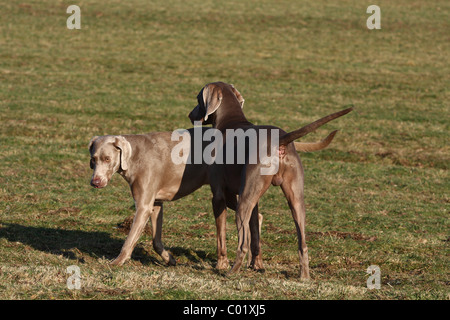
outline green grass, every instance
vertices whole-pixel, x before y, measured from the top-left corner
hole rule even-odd
[[[357,1],[244,1],[228,2],[200,1],[80,1],[82,30],[66,29],[66,9],[73,1],[32,1],[3,3],[0,12],[0,299],[449,299],[449,145],[449,5],[448,1],[380,1],[382,30],[366,29],[367,5]],[[133,255],[133,259],[120,269],[107,265],[119,252],[125,237],[116,226],[133,214],[133,203],[127,183],[117,174],[106,189],[95,190],[88,185],[91,174],[87,144],[94,135],[170,131],[191,126],[187,115],[196,104],[196,95],[206,83],[219,80],[234,84],[246,99],[244,112],[254,124],[272,124],[290,131],[352,103],[356,111],[306,136],[305,141],[319,140],[332,130],[340,130],[328,150],[302,155],[306,179],[307,233],[312,281],[304,282],[299,279],[296,237],[291,215],[280,188],[271,188],[262,198],[260,208],[264,216],[262,247],[266,273],[244,270],[238,275],[227,278],[215,270],[215,229],[208,186],[185,198],[165,205],[163,241],[178,261],[177,267],[165,267],[152,248],[150,235],[143,236]],[[366,269],[373,264],[381,268],[381,290],[366,289]],[[66,285],[68,265],[81,267],[82,290],[68,290]],[[233,211],[228,216],[228,256],[233,261],[237,242]]]

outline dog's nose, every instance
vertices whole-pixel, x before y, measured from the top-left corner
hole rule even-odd
[[[101,179],[98,177],[94,177],[91,181],[91,185],[95,187],[99,187],[101,183]]]
[[[203,121],[203,116],[200,115],[200,109],[198,105],[189,113],[189,115],[188,116],[191,121],[191,122],[193,125],[195,121]]]
[[[192,124],[193,124],[195,120],[193,116],[193,111],[191,111],[188,116]]]

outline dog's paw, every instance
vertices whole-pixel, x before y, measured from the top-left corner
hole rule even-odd
[[[216,269],[221,270],[225,270],[229,268],[229,262],[227,258],[221,258],[223,259],[219,259],[216,265]]]
[[[109,265],[114,266],[122,266],[125,262],[125,260],[117,258],[116,259],[110,262]]]
[[[176,266],[177,263],[173,256],[169,253],[168,261],[166,261],[167,265],[172,266]]]

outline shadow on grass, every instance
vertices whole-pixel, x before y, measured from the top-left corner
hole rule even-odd
[[[174,256],[175,260],[179,257],[184,256],[191,262],[197,265],[196,269],[203,269],[205,268],[201,266],[202,263],[206,263],[213,267],[217,264],[217,260],[212,258],[203,250],[195,250],[178,247],[169,247],[171,248],[167,248]]]
[[[68,230],[42,227],[28,226],[10,223],[3,223],[0,229],[0,238],[4,238],[11,242],[19,242],[23,244],[28,245],[37,250],[57,255],[61,255],[69,259],[77,260],[81,263],[85,262],[85,255],[96,258],[103,258],[111,260],[117,257],[122,247],[124,240],[112,238],[110,234],[106,232],[92,231]],[[168,248],[173,253],[176,259],[180,256],[184,256],[193,263],[198,264],[202,261],[206,262],[213,266],[217,261],[210,258],[204,251],[200,250],[195,251],[179,247]],[[134,250],[132,255],[132,259],[140,262],[144,264],[166,265],[161,260],[154,257],[144,248],[138,245]],[[147,249],[153,250],[151,247]]]
[[[25,226],[17,224],[7,223],[3,223],[0,229],[0,238],[4,238],[11,242],[19,242],[23,244],[28,245],[37,250],[57,255],[61,255],[67,258],[77,260],[82,263],[85,263],[84,254],[97,258],[113,259],[119,254],[124,241],[119,239],[112,238],[109,233],[96,231],[87,231],[56,229],[43,227]],[[162,264],[153,257],[149,256],[145,249],[138,247],[133,252],[132,259],[138,260],[145,264],[149,262],[157,264]]]

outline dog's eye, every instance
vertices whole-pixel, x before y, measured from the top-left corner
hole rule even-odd
[[[110,162],[110,157],[106,157],[105,160],[105,162]]]

